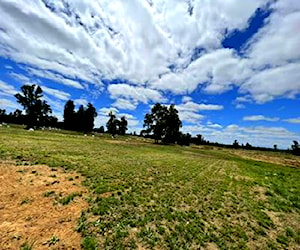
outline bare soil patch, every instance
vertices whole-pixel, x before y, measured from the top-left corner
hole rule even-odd
[[[23,166],[17,166],[12,162],[5,162],[0,162],[0,243],[1,249],[18,249],[25,243],[29,244],[34,243],[33,249],[80,249],[80,245],[81,239],[80,234],[75,231],[77,223],[82,211],[88,207],[85,198],[87,191],[81,184],[83,179],[77,173],[65,172],[61,169],[52,169],[46,165]],[[83,195],[78,195],[66,205],[62,205],[58,200],[75,193]]]

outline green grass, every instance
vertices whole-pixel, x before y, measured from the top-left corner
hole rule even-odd
[[[66,205],[73,201],[76,196],[81,196],[81,194],[77,193],[72,193],[67,196],[62,198],[58,198],[57,200],[60,204],[65,205]]]
[[[83,235],[82,248],[87,249],[136,249],[140,247],[151,249],[198,249],[212,242],[222,249],[249,249],[263,248],[278,249],[299,247],[300,231],[300,169],[243,159],[232,154],[227,150],[214,150],[208,147],[202,149],[189,147],[155,145],[139,138],[121,137],[116,140],[111,139],[107,136],[86,137],[76,133],[45,131],[28,132],[18,128],[0,128],[0,159],[14,159],[20,162],[46,164],[53,168],[61,167],[67,170],[74,170],[86,177],[84,183],[90,190],[89,209],[83,213],[78,222],[77,231]],[[70,197],[65,199],[70,202],[74,197]],[[277,157],[283,157],[279,152]]]

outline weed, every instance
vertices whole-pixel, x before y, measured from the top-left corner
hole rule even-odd
[[[53,235],[49,240],[43,243],[43,245],[48,245],[49,246],[56,245],[60,240],[57,236]]]
[[[21,201],[20,205],[28,204],[32,201],[27,197],[26,197]]]
[[[88,237],[84,237],[82,241],[81,246],[84,250],[94,250],[98,249],[97,246],[97,242],[96,238],[95,238],[91,236],[86,236]]]
[[[43,193],[44,198],[45,197],[49,197],[55,195],[55,191],[51,190],[53,191],[50,191]]]
[[[20,249],[23,250],[32,250],[35,242],[30,243],[26,242],[22,244]]]
[[[76,196],[81,196],[81,194],[77,193],[71,193],[71,194],[63,198],[57,200],[60,204],[65,205],[69,204],[72,200],[73,201]]]

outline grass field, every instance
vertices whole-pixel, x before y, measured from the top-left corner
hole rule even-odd
[[[241,150],[239,154],[233,151],[207,147],[187,147],[155,145],[148,141],[132,137],[112,139],[106,136],[86,137],[77,133],[45,131],[37,131],[29,132],[19,128],[8,128],[0,127],[0,160],[15,160],[17,164],[45,164],[51,167],[61,167],[66,170],[76,171],[86,177],[83,183],[91,191],[87,198],[89,208],[83,211],[75,229],[82,234],[82,249],[244,249],[300,249],[300,171],[298,158],[288,155],[277,153],[257,152],[243,155]],[[289,161],[294,161],[294,167],[286,166]],[[263,156],[261,162],[256,159],[260,154]],[[255,155],[256,160],[251,160],[251,155]],[[271,163],[266,162],[268,158],[272,159]],[[274,163],[278,157],[278,165]]]

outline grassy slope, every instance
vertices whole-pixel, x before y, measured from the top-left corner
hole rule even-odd
[[[55,167],[59,166],[74,169],[86,176],[86,184],[91,190],[90,209],[83,213],[77,228],[84,235],[83,246],[87,249],[93,249],[95,244],[100,248],[115,249],[144,247],[151,248],[196,249],[213,241],[220,249],[265,249],[300,248],[300,169],[242,159],[222,150],[210,150],[171,146],[159,146],[134,140],[120,142],[106,138],[95,138],[74,134],[39,131],[30,132],[15,128],[6,128],[0,127],[0,159],[14,159],[36,163],[43,163]]]

